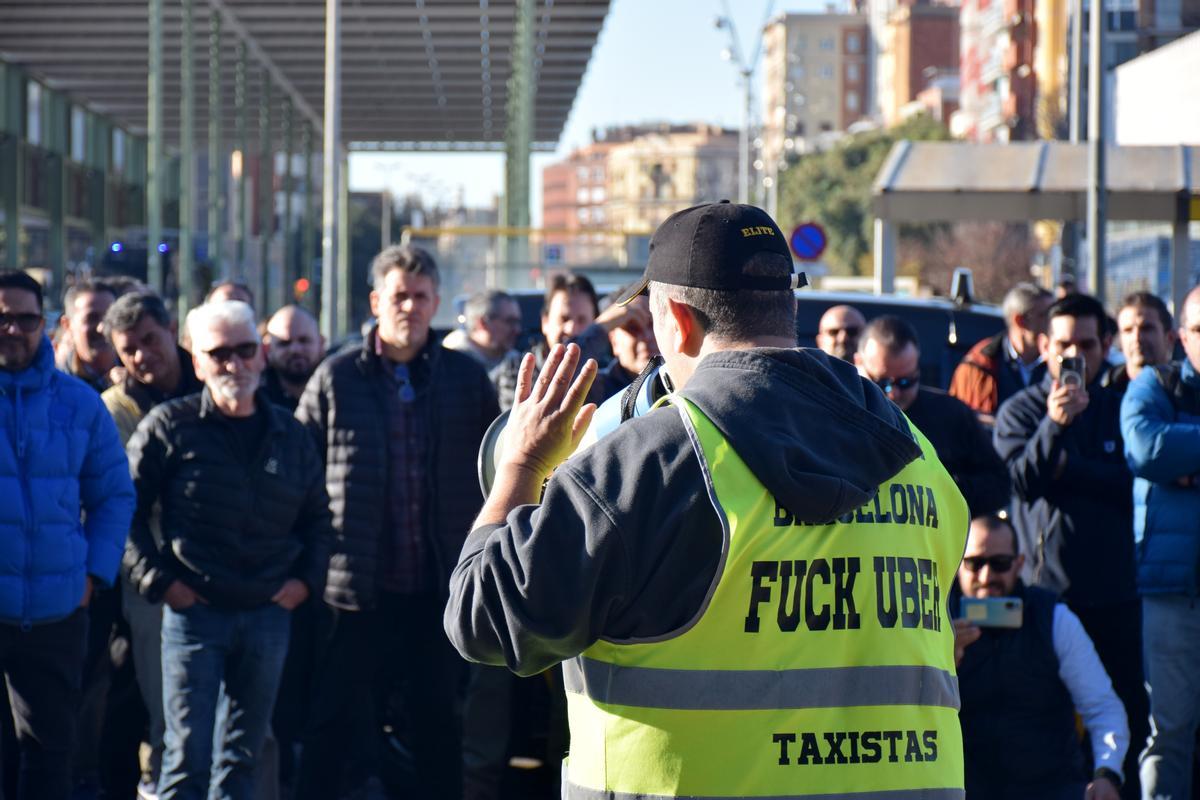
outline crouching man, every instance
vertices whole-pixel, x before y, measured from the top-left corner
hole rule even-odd
[[[979,608],[955,620],[955,654],[959,677],[967,799],[980,800],[1119,800],[1123,778],[1121,771],[1129,740],[1127,718],[1093,645],[1077,617],[1049,591],[1024,584],[1019,577],[1025,559],[1011,525],[995,515],[973,518],[955,592],[951,598],[952,613],[959,610],[960,596],[975,599],[1020,599],[1023,604],[1014,628],[1011,620],[994,619]],[[1090,735],[1094,772],[1088,780],[1083,749],[1076,727],[1077,712]]]
[[[187,317],[196,374],[205,384],[204,392],[156,406],[139,425],[127,448],[138,499],[126,557],[133,583],[148,600],[166,602],[162,625],[162,678],[166,730],[159,788],[161,799],[252,798],[254,768],[267,734],[288,646],[291,611],[310,595],[320,596],[328,566],[331,525],[322,464],[310,437],[286,411],[266,401],[257,389],[264,362],[251,307],[235,300],[204,304]],[[153,537],[149,523],[156,508],[161,514],[161,538]]]

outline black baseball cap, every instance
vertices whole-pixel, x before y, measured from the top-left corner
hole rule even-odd
[[[666,219],[651,238],[647,267],[642,278],[633,285],[620,302],[626,304],[645,291],[651,281],[681,286],[725,291],[748,290],[791,290],[808,284],[803,272],[795,273],[792,257],[786,240],[775,221],[763,210],[752,205],[736,204],[723,200],[717,203],[699,205],[677,212]]]

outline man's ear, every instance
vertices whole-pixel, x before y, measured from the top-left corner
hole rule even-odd
[[[372,290],[369,294],[369,304],[372,317],[378,318],[379,316],[378,310],[379,306],[379,294],[376,290]]]
[[[667,311],[674,323],[671,346],[676,352],[695,358],[701,351],[703,345],[704,331],[691,307],[673,299],[667,298]]]
[[[1048,356],[1050,340],[1048,335],[1044,333],[1039,333],[1037,339],[1037,343],[1040,354],[1044,357]]]
[[[62,313],[59,317],[58,324],[61,329],[65,331],[70,331],[70,318],[68,313]]]
[[[861,368],[863,365],[863,359],[861,354],[856,350],[853,355],[853,362],[855,366]]]

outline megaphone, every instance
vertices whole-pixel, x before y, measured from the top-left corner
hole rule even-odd
[[[630,386],[604,401],[597,409],[575,452],[580,452],[618,428],[620,424],[630,419],[648,414],[658,403],[672,391],[668,377],[663,369],[663,358],[655,355]],[[505,433],[511,412],[505,411],[490,425],[482,440],[477,461],[477,469],[481,489],[486,499],[494,483],[498,464],[503,453]]]

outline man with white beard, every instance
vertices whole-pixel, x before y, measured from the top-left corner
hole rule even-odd
[[[125,558],[132,583],[150,602],[165,601],[162,629],[162,671],[166,732],[158,790],[161,800],[215,796],[233,799],[254,797],[254,770],[267,735],[289,641],[290,612],[311,595],[319,597],[324,588],[332,529],[321,459],[311,438],[286,410],[268,402],[257,387],[265,363],[251,308],[238,300],[200,305],[187,316],[195,369],[205,391],[156,406],[139,425],[127,447],[138,500]],[[152,535],[150,521],[161,514],[161,537]]]

